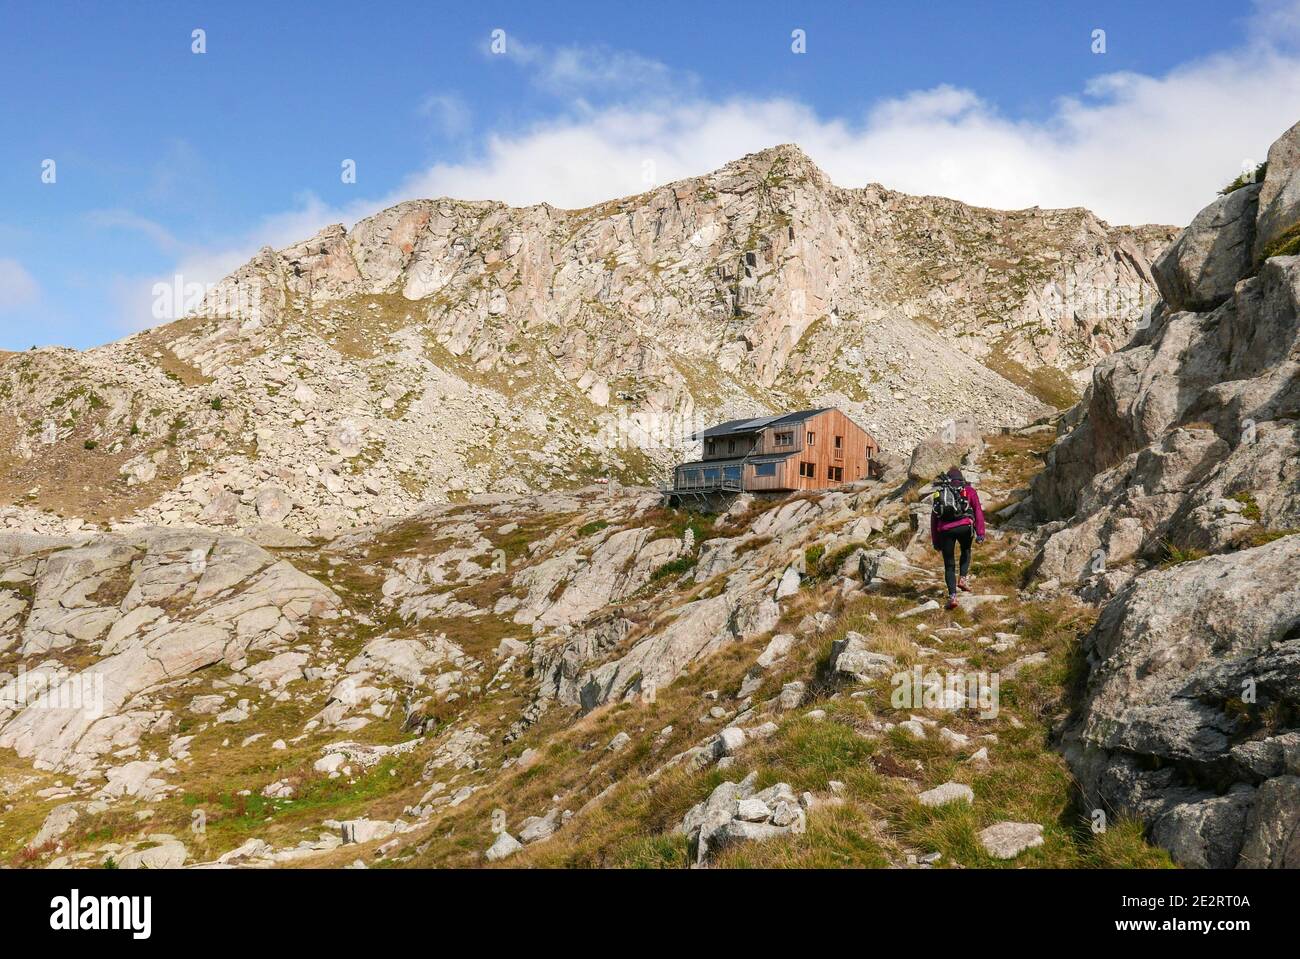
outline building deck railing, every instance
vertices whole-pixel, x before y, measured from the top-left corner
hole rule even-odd
[[[708,492],[717,491],[738,492],[742,491],[743,485],[741,479],[729,478],[723,478],[712,481],[701,481],[693,483],[679,484],[675,483],[671,486],[661,487],[661,491],[666,493],[681,492]]]

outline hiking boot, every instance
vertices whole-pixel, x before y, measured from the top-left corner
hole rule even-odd
[[[949,597],[949,600],[944,608],[948,610],[955,610],[959,605],[955,594]]]
[[[957,585],[960,590],[966,592],[971,592],[971,588],[969,586],[965,577],[957,579]]]

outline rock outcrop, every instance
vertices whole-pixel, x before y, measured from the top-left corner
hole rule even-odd
[[[1260,191],[1258,203],[1259,210],[1255,233],[1254,256],[1257,261],[1263,259],[1284,236],[1294,236],[1297,225],[1300,221],[1300,180],[1295,175],[1300,168],[1300,121],[1271,146],[1267,157],[1268,171]]]
[[[1297,227],[1300,172],[1295,149],[1298,125],[1274,145],[1264,183],[1239,188],[1209,205],[1156,262],[1155,273],[1163,298],[1129,345],[1098,363],[1083,402],[1062,419],[1061,435],[1033,483],[1033,507],[1046,523],[1032,573],[1105,605],[1086,642],[1091,674],[1084,699],[1061,733],[1062,744],[1089,801],[1108,815],[1135,816],[1182,864],[1211,867],[1299,865],[1300,806],[1293,804],[1298,736],[1292,720],[1300,703],[1300,599],[1295,574],[1300,558],[1300,256],[1275,256],[1258,263],[1246,251]]]
[[[80,671],[49,658],[0,686],[0,747],[11,748],[38,768],[84,772],[108,753],[130,745],[148,730],[167,729],[173,714],[136,699],[143,692],[216,663],[241,666],[251,652],[283,650],[315,619],[336,615],[340,603],[333,591],[248,541],[196,531],[145,529],[93,538],[80,545],[0,534],[0,581],[24,587],[32,596],[30,607],[0,634],[0,647],[16,645],[16,654],[34,663],[52,651],[90,645],[99,652],[96,661]]]

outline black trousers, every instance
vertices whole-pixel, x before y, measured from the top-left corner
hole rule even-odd
[[[955,595],[957,591],[956,583],[958,576],[964,577],[968,574],[971,560],[973,529],[972,525],[968,524],[963,526],[938,533],[938,539],[944,562],[945,579],[949,595]],[[956,547],[960,544],[960,575],[957,571]]]

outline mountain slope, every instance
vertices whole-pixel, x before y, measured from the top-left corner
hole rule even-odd
[[[744,499],[716,518],[662,509],[652,490],[589,487],[562,493],[482,497],[358,529],[324,547],[264,549],[233,535],[155,528],[63,538],[0,534],[0,860],[21,866],[225,866],[480,865],[507,856],[510,865],[1131,866],[1166,862],[1128,821],[1095,836],[1083,821],[1064,761],[1048,747],[1049,725],[1067,712],[1078,639],[1096,615],[1079,601],[1021,596],[1015,587],[1031,553],[994,518],[974,567],[976,588],[951,615],[937,606],[942,574],[924,528],[912,529],[913,485],[900,470],[886,479],[791,498]],[[1050,436],[1035,430],[988,439],[981,485],[990,506],[1018,495]],[[100,710],[80,710],[76,694],[100,695]],[[898,701],[899,677],[916,679],[907,701]]]
[[[889,449],[904,450],[948,417],[970,413],[986,428],[1029,420],[1072,397],[1071,378],[1124,341],[1150,295],[1149,261],[1173,232],[1160,227],[1110,228],[1083,210],[994,212],[939,198],[906,196],[877,187],[838,189],[794,146],[781,146],[743,158],[713,173],[580,211],[443,200],[408,201],[345,229],[337,225],[282,251],[265,250],[212,291],[194,316],[88,352],[48,349],[0,357],[0,495],[8,502],[89,520],[328,530],[479,492],[572,488],[600,475],[645,483],[682,454],[685,434],[714,419],[813,404],[841,405]],[[8,524],[28,529],[33,517],[11,508]]]
[[[1041,546],[1032,571],[1045,588],[1072,590],[1104,606],[1084,645],[1089,667],[1086,699],[1057,733],[1090,805],[1109,814],[1137,818],[1180,864],[1215,867],[1300,867],[1300,594],[1295,579],[1300,556],[1300,255],[1293,238],[1300,227],[1300,128],[1297,123],[1271,147],[1265,183],[1242,185],[1205,208],[1153,266],[1162,296],[1145,328],[1123,349],[1097,364],[1084,400],[1066,416],[1030,500]]]

